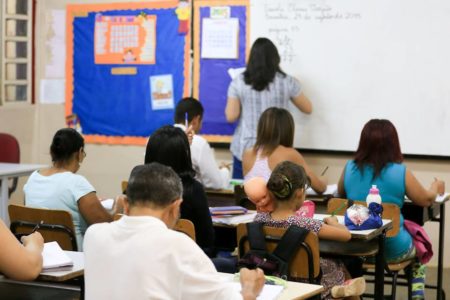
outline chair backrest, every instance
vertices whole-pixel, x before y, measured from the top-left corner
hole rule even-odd
[[[8,208],[11,224],[10,226],[11,230],[16,236],[30,234],[36,225],[40,224],[38,231],[42,234],[45,242],[57,241],[63,250],[78,251],[77,245],[75,231],[71,214],[67,211],[59,210],[44,209],[34,208],[10,204]]]
[[[19,144],[17,140],[14,136],[4,133],[0,133],[0,162],[7,163],[20,163],[20,148]],[[18,181],[18,177],[14,177],[12,180],[12,184],[8,190],[8,196],[10,196],[16,189]]]
[[[194,224],[190,220],[186,219],[179,219],[176,225],[175,226],[174,230],[185,233],[187,235],[194,241],[196,241],[195,228]]]
[[[392,229],[388,230],[386,233],[386,237],[392,237],[397,235],[399,231],[400,223],[400,209],[397,205],[390,203],[382,203],[383,210],[382,215],[382,219],[386,219],[391,220],[393,225]],[[349,199],[335,198],[331,198],[328,202],[327,209],[328,213],[335,212],[336,215],[344,215],[348,206]],[[364,201],[353,201],[354,204],[359,204],[365,206],[368,204]]]
[[[289,280],[294,281],[303,281],[307,280],[311,283],[318,283],[320,272],[320,263],[319,258],[320,258],[318,237],[315,233],[309,232],[306,236],[302,244],[289,264]],[[272,253],[279,241],[286,231],[286,228],[279,228],[264,226],[263,231],[265,236],[267,251]],[[241,257],[250,250],[247,228],[246,224],[241,223],[237,227],[237,238],[239,257]]]
[[[187,219],[179,219],[176,224],[174,230],[185,233],[187,235],[194,241],[196,241],[195,230],[194,224],[189,220]],[[124,214],[115,214],[113,218],[114,218],[114,222],[120,219]]]
[[[4,133],[0,133],[0,162],[9,163],[19,163],[20,161],[20,149],[19,144],[17,140],[14,136]]]

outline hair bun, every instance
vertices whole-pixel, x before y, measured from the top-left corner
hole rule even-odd
[[[281,174],[273,174],[270,179],[268,183],[268,187],[271,192],[279,199],[286,199],[291,197],[292,193],[292,185],[288,178],[285,176]]]

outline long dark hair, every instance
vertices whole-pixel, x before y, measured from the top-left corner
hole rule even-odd
[[[196,174],[192,166],[190,148],[186,134],[179,128],[169,125],[160,128],[153,133],[149,139],[146,147],[145,160],[145,164],[148,164],[152,162],[157,162],[171,167],[180,177],[184,184],[186,180],[192,180]]]
[[[50,151],[51,157],[53,162],[66,162],[72,157],[73,153],[80,151],[80,149],[84,147],[84,140],[80,133],[78,133],[75,129],[71,128],[64,128],[57,131],[54,136],[50,147]]]
[[[254,146],[255,151],[262,149],[266,155],[269,155],[280,145],[287,147],[292,147],[293,143],[295,127],[292,115],[286,109],[274,107],[270,107],[263,112],[259,120],[257,128],[257,135],[256,142]]]
[[[301,188],[305,190],[310,186],[310,179],[307,175],[303,167],[292,162],[288,161],[283,161],[276,166],[271,175],[267,183],[267,187],[272,193],[278,201],[289,201],[297,189]]]
[[[280,57],[276,47],[268,38],[258,38],[252,45],[248,62],[244,75],[244,80],[246,84],[251,85],[254,90],[259,91],[265,90],[273,80],[277,72],[286,75],[279,66],[280,62]]]
[[[400,163],[403,161],[403,157],[400,146],[398,135],[395,127],[389,120],[381,119],[373,119],[366,123],[361,133],[359,144],[354,159],[355,163],[360,171],[362,172],[365,165],[369,165],[373,167],[374,171],[374,178],[380,175],[381,171],[387,164],[392,162],[396,163]]]

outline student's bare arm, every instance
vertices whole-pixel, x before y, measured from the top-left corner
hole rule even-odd
[[[240,100],[236,98],[228,98],[227,101],[226,110],[225,108],[225,113],[227,121],[231,123],[236,121],[239,119],[241,110],[240,104]]]
[[[101,204],[95,192],[91,192],[80,198],[78,202],[78,206],[81,214],[86,221],[89,225],[97,223],[108,222],[112,222],[113,218],[108,212]]]
[[[405,178],[406,194],[411,201],[415,204],[423,207],[430,206],[434,201],[437,195],[445,192],[445,183],[441,180],[435,179],[431,184],[428,190],[424,188],[412,173],[412,172],[407,169],[406,171]]]

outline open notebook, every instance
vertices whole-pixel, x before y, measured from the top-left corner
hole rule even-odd
[[[69,256],[64,252],[56,241],[52,242],[44,243],[43,256],[43,270],[48,270],[58,268],[64,268],[73,266],[73,262]]]

